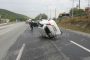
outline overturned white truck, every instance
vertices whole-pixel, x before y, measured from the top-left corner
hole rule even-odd
[[[54,20],[43,20],[39,22],[39,28],[38,26],[41,36],[45,37],[54,38],[61,35],[61,31]]]

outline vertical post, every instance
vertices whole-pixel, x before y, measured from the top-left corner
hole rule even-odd
[[[50,20],[51,18],[51,8],[50,10]]]
[[[39,20],[42,20],[42,17],[40,12],[40,15]]]
[[[90,0],[88,0],[88,6],[90,9]]]
[[[73,12],[74,4],[74,0],[72,2],[72,17],[73,19],[73,14],[74,10]]]
[[[0,24],[1,22],[1,14],[0,16]]]
[[[56,19],[56,7],[55,9],[55,21]]]
[[[79,8],[80,10],[81,1],[79,0]]]
[[[88,9],[88,15],[90,15],[90,0],[88,0],[88,7],[89,11]]]

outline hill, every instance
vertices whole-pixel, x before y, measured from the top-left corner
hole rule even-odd
[[[63,19],[63,20],[59,22],[59,25],[65,28],[76,30],[88,33],[90,33],[90,16],[86,17],[88,16],[83,16],[79,17],[75,17],[72,19],[73,18],[69,18]]]
[[[16,19],[22,21],[27,20],[29,18],[27,16],[20,14],[9,11],[4,9],[0,9],[0,14],[1,18],[6,19],[10,19],[10,21],[15,21]]]

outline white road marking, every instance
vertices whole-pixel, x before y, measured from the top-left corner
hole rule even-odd
[[[90,50],[83,46],[73,41],[69,41],[72,43],[76,45],[81,48],[90,53]]]
[[[25,44],[23,44],[21,48],[17,57],[16,60],[20,60],[21,57],[25,46]]]

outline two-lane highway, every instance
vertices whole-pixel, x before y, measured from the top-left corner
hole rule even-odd
[[[67,30],[63,29],[61,29],[63,33],[59,38],[55,39],[50,39],[42,37],[40,37],[40,30],[39,32],[38,28],[34,28],[34,31],[30,31],[29,25],[28,28],[24,31],[25,32],[21,34],[16,41],[8,51],[7,55],[5,56],[3,60],[90,60],[90,37],[88,36],[87,36],[77,33]]]
[[[0,26],[0,60],[2,60],[3,56],[4,58],[8,50],[15,42],[21,33],[23,33],[27,27],[25,23],[26,22],[18,22],[20,23],[9,24],[11,25]]]

